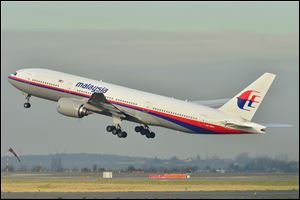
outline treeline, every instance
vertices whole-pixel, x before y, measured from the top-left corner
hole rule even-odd
[[[295,161],[288,162],[276,160],[267,157],[263,157],[261,158],[257,158],[244,165],[239,165],[238,163],[234,163],[230,165],[227,169],[228,171],[237,172],[299,172],[299,162],[295,162]]]
[[[271,158],[266,156],[256,157],[251,157],[246,153],[241,153],[234,159],[223,159],[215,156],[202,159],[199,155],[194,158],[182,159],[175,157],[168,159],[132,157],[113,156],[106,155],[98,156],[86,154],[83,156],[77,156],[65,154],[61,154],[42,156],[37,156],[36,161],[32,155],[28,161],[24,156],[21,163],[15,162],[8,162],[9,159],[1,157],[1,167],[2,171],[13,172],[17,171],[20,172],[92,172],[113,171],[117,171],[131,173],[144,173],[167,172],[198,173],[197,172],[223,173],[228,172],[299,172],[299,161],[290,161],[284,156],[280,158]]]

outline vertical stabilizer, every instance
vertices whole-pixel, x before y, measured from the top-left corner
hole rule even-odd
[[[238,116],[246,120],[251,121],[255,113],[262,102],[264,97],[266,94],[276,76],[275,74],[267,73],[265,73],[245,89],[239,93],[221,107],[218,109],[226,113],[231,115]]]

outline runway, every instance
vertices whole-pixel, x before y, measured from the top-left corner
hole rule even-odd
[[[88,198],[109,199],[184,199],[252,199],[271,198],[275,199],[279,198],[284,199],[299,199],[299,173],[262,173],[254,174],[244,173],[209,174],[205,173],[199,174],[193,174],[192,178],[183,180],[151,180],[147,178],[148,174],[119,173],[115,173],[113,179],[103,179],[100,173],[66,173],[1,173],[1,198],[8,199],[17,199],[24,198],[28,199],[55,198],[72,199],[79,198],[84,199]]]
[[[195,181],[199,180],[214,181],[291,181],[299,179],[299,173],[228,173],[224,174],[216,173],[199,173],[197,174],[193,173],[191,178],[186,180],[195,180]],[[5,172],[1,174],[1,180],[49,180],[53,179],[58,180],[99,180],[103,179],[101,173],[78,173],[74,172],[70,173],[66,172],[52,173],[5,173]],[[126,173],[113,173],[113,179],[116,180],[149,180],[149,174],[145,173],[138,174]]]
[[[127,199],[246,199],[263,199],[261,198],[270,199],[299,199],[299,191],[219,191],[207,192],[203,191],[201,192],[96,192],[92,192],[84,193],[86,192],[78,193],[60,193],[52,192],[48,193],[44,192],[7,193],[1,193],[1,199],[10,199],[17,198],[15,199],[24,198],[28,199],[41,198],[53,198],[74,199],[78,198],[83,199],[89,198],[106,199],[120,199],[118,198]]]

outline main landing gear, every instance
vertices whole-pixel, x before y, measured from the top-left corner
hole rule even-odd
[[[25,99],[26,101],[24,104],[24,108],[30,108],[31,106],[31,104],[29,103],[31,95],[29,94],[28,94]]]
[[[115,126],[111,125],[107,126],[106,129],[107,131],[113,133],[111,134],[116,135],[120,138],[125,138],[127,137],[127,133],[121,129],[120,125]]]
[[[110,132],[114,135],[116,135],[120,138],[126,138],[127,136],[127,134],[124,130],[123,132],[119,124],[115,124],[117,125],[110,125],[106,127],[106,131],[109,132]],[[141,135],[145,135],[146,138],[155,138],[155,133],[151,131],[149,127],[146,125],[144,126],[137,126],[135,127],[135,131],[140,133]]]
[[[122,120],[119,116],[114,116],[113,114],[112,118],[113,122],[114,125],[110,125],[106,127],[106,129],[107,131],[113,133],[111,134],[116,135],[120,138],[126,138],[127,136],[127,134],[124,130],[123,132],[120,125]]]
[[[148,138],[153,138],[155,137],[155,133],[151,131],[147,125],[143,126],[136,126],[135,129],[136,132],[140,132],[141,135],[145,135],[147,139]]]

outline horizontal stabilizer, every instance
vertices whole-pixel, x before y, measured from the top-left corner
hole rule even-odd
[[[266,123],[262,123],[262,125],[267,127],[268,128],[285,128],[294,127],[292,125],[288,124],[276,124]]]
[[[207,106],[213,108],[218,108],[220,107],[230,100],[229,98],[223,98],[225,99],[221,99],[207,100],[192,101],[190,102],[198,104],[200,105]]]
[[[242,128],[246,129],[253,128],[253,125],[250,123],[245,122],[247,123],[238,123],[230,122],[226,122],[222,124],[226,125],[224,126],[238,128]]]

